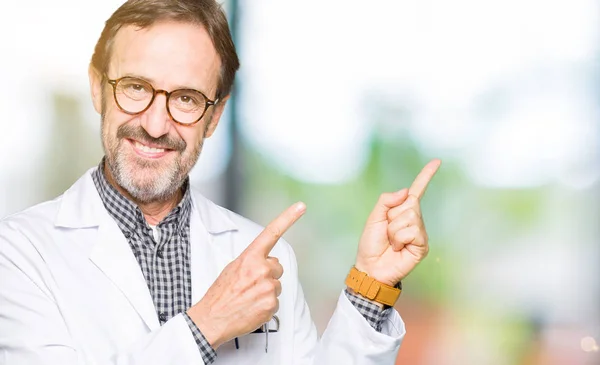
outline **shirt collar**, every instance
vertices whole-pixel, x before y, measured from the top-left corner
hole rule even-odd
[[[105,158],[103,158],[96,170],[92,172],[92,178],[105,208],[118,225],[122,232],[130,232],[135,231],[138,226],[146,227],[147,223],[142,212],[136,204],[124,196],[108,182],[104,173]],[[165,224],[175,224],[178,231],[182,231],[189,223],[192,204],[191,203],[191,194],[189,186],[189,178],[186,178],[182,187],[184,194],[182,199],[179,203],[159,224],[159,226]]]

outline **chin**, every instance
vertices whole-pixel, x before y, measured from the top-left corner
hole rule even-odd
[[[165,201],[173,197],[173,196],[181,187],[183,181],[175,181],[169,176],[154,176],[150,177],[145,174],[136,174],[128,178],[125,175],[123,181],[117,181],[135,200],[141,203],[148,203]]]
[[[141,159],[136,156],[132,158],[126,158],[131,156],[120,155],[116,160],[115,170],[113,172],[116,182],[134,198],[137,202],[146,203],[168,200],[176,193],[183,183],[186,175],[182,176],[179,164],[175,161],[157,161]]]

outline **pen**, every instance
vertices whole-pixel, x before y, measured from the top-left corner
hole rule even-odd
[[[268,351],[268,347],[269,329],[269,322],[266,322],[264,326],[265,326],[266,340],[265,349],[265,353],[269,352]]]

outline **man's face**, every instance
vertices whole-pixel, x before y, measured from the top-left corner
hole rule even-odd
[[[200,122],[192,126],[179,125],[170,118],[166,108],[166,96],[158,93],[151,106],[142,114],[130,115],[120,110],[114,100],[112,87],[101,78],[94,70],[90,70],[90,79],[95,109],[102,115],[102,141],[106,156],[108,172],[119,186],[125,190],[135,199],[143,203],[167,200],[177,191],[196,162],[201,151],[204,138],[210,137],[215,129],[224,107],[224,102],[210,107]],[[108,79],[116,79],[126,76],[138,77],[151,83],[154,88],[170,91],[178,89],[197,89],[213,101],[216,96],[220,66],[220,60],[206,31],[201,26],[177,22],[160,22],[148,28],[140,29],[134,26],[123,27],[116,35],[112,48],[112,54],[107,73]]]

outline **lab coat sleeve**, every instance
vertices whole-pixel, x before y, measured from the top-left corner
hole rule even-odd
[[[296,280],[297,284],[295,302],[294,364],[298,365],[311,364],[315,365],[328,364],[351,364],[370,365],[394,364],[405,332],[404,323],[394,308],[383,324],[381,333],[376,331],[353,305],[342,291],[337,302],[337,306],[321,339],[317,342],[317,334],[308,309],[300,282]],[[292,271],[297,275],[296,259],[292,251]]]
[[[77,350],[77,340],[93,341],[93,339],[76,339],[70,334],[54,298],[50,276],[42,257],[36,249],[23,235],[0,222],[0,365],[125,365],[203,364],[202,358],[189,328],[181,314],[173,318],[160,328],[143,336],[129,349],[122,353],[108,354],[102,359],[87,359]]]

